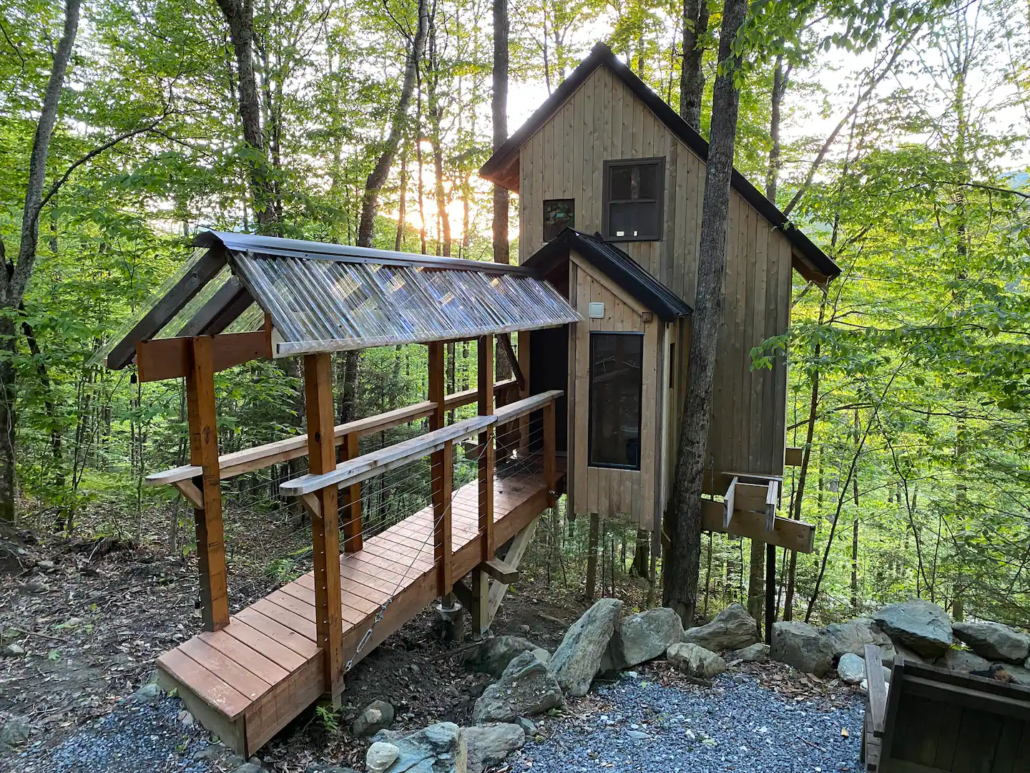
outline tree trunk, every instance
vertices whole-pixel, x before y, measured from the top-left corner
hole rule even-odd
[[[407,166],[407,154],[402,151],[399,187],[399,204],[397,228],[394,247],[395,251],[401,251],[403,243],[403,238],[405,226],[406,212],[406,199],[408,179]]]
[[[439,79],[438,61],[436,57],[436,41],[435,24],[432,23],[429,38],[429,57],[431,68],[428,79],[428,100],[430,129],[432,134],[436,208],[440,226],[438,230],[438,254],[442,253],[443,257],[450,257],[452,249],[451,227],[444,184],[443,151],[441,124],[443,109],[440,103],[438,91]]]
[[[764,618],[765,596],[765,543],[752,539],[750,549],[750,564],[748,581],[747,602],[748,612],[756,622],[758,638],[762,640],[762,622]]]
[[[393,113],[390,131],[382,147],[381,153],[372,171],[367,178],[362,203],[357,242],[358,246],[371,247],[373,243],[375,219],[377,213],[379,194],[389,175],[398,146],[403,133],[415,85],[417,70],[423,54],[429,27],[429,0],[419,0],[417,28],[408,51],[399,99]]]
[[[783,57],[781,53],[776,59],[771,100],[770,137],[771,143],[766,184],[766,198],[775,205],[778,183],[778,178],[781,161],[780,131],[781,119],[781,103],[786,91],[787,79],[783,70]]]
[[[708,0],[683,0],[683,53],[680,78],[680,114],[691,127],[700,133],[702,106],[705,82],[702,66],[703,52],[702,39],[707,34],[709,18]]]
[[[252,0],[216,0],[228,24],[237,66],[237,83],[238,106],[245,141],[254,152],[249,167],[252,199],[259,230],[275,234],[278,221],[274,204],[275,198],[271,175],[265,155],[265,145],[261,122],[261,109],[256,76],[254,68],[254,28]]]
[[[507,138],[507,104],[509,59],[508,54],[508,37],[509,27],[507,9],[507,0],[493,0],[493,85],[491,102],[493,126],[493,151],[497,151]],[[506,264],[510,263],[509,231],[509,191],[496,183],[493,188],[493,250],[494,262]]]
[[[36,128],[30,155],[17,264],[13,265],[7,258],[3,243],[0,241],[0,300],[7,313],[0,317],[0,396],[0,521],[14,521],[16,512],[16,406],[17,392],[14,359],[16,352],[16,333],[15,310],[20,308],[36,261],[39,233],[39,218],[45,202],[44,193],[49,147],[58,116],[60,99],[79,24],[81,0],[66,0],[63,33],[56,49]]]
[[[700,554],[702,481],[707,457],[717,337],[724,307],[725,245],[739,99],[734,77],[740,66],[739,56],[732,51],[733,43],[746,15],[748,0],[725,0],[719,50],[720,70],[714,88],[711,139],[707,163],[695,307],[688,365],[689,379],[680,437],[673,497],[671,543],[665,577],[664,603],[675,610],[687,628],[692,625],[696,606]]]

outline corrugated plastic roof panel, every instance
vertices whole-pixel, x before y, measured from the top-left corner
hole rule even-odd
[[[279,338],[277,356],[370,348],[380,346],[476,337],[483,335],[553,327],[580,320],[578,314],[548,282],[529,275],[379,264],[371,261],[347,262],[233,251],[229,254],[233,267],[259,305],[270,315]]]

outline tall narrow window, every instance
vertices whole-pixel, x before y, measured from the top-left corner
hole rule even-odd
[[[591,332],[590,337],[590,350],[589,441],[588,458],[590,466],[640,469],[640,444],[643,335],[633,333],[607,333]]]
[[[551,199],[543,201],[543,238],[546,243],[555,239],[564,228],[575,228],[575,199]]]
[[[615,241],[637,241],[658,240],[662,238],[663,200],[665,179],[664,170],[664,158],[605,161],[603,188],[604,220],[604,232],[607,239]]]

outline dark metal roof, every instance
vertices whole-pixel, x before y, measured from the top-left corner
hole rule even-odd
[[[517,156],[519,150],[561,107],[599,66],[606,66],[630,88],[664,124],[674,134],[705,162],[708,156],[708,142],[685,122],[670,106],[659,97],[603,43],[597,43],[588,56],[521,127],[496,151],[480,170],[480,176],[506,187],[511,187],[504,173]],[[841,269],[748,180],[734,168],[731,183],[733,188],[772,225],[781,229],[799,256],[807,262],[813,275],[806,278],[824,281],[840,275]]]
[[[623,289],[666,322],[690,315],[693,310],[684,300],[641,267],[627,254],[612,244],[603,240],[599,234],[591,236],[566,228],[555,238],[526,261],[525,265],[544,274],[548,273],[569,256],[569,251],[573,250],[614,281]]]

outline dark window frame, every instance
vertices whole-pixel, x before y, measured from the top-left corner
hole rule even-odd
[[[575,198],[571,197],[565,198],[556,198],[544,199],[541,211],[543,223],[542,228],[543,243],[548,243],[557,237],[558,233],[566,227],[575,228],[576,204]],[[548,225],[547,220],[547,208],[549,204],[561,204],[563,203],[571,205],[571,215],[570,222],[563,225],[559,232],[555,233],[548,239],[547,229]]]
[[[650,157],[648,158],[638,158],[605,160],[603,165],[602,196],[602,230],[606,240],[614,242],[632,242],[659,241],[664,238],[664,204],[666,181],[666,157]],[[611,171],[617,167],[657,165],[657,197],[653,199],[645,199],[611,200]],[[654,201],[657,213],[656,221],[658,229],[656,234],[635,236],[615,236],[610,229],[610,210],[612,204],[647,203]]]
[[[593,343],[595,339],[604,336],[637,336],[640,340],[640,376],[637,396],[638,406],[637,439],[642,442],[642,422],[644,409],[643,402],[643,365],[645,353],[643,348],[646,344],[644,333],[633,331],[589,331],[588,343],[589,368],[588,375],[588,406],[587,463],[588,467],[603,469],[616,469],[632,471],[642,471],[642,444],[636,465],[617,464],[597,462],[593,461],[593,432],[595,397],[595,391],[593,373],[594,356]]]

